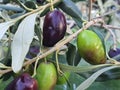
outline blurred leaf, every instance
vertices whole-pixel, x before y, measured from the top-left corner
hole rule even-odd
[[[74,2],[86,1],[87,0],[71,0]]]
[[[15,21],[13,19],[12,21],[8,21],[6,22],[0,23],[0,38],[1,40],[3,36],[10,26],[14,25],[15,23]]]
[[[6,73],[8,74],[4,74],[2,77],[1,79],[0,77],[0,90],[7,90],[5,89],[9,83],[13,80],[12,74],[10,73]]]
[[[0,61],[4,59],[5,57],[5,51],[1,45],[0,46]]]
[[[25,57],[29,49],[29,47],[33,39],[34,35],[34,30],[35,20],[38,13],[37,13],[30,15],[25,18],[20,24],[18,27],[18,30],[17,30],[13,39],[12,46],[11,45],[12,51],[12,68],[15,73],[19,72],[22,67],[24,60]]]
[[[109,66],[111,67],[107,67],[100,70],[96,72],[82,83],[82,84],[79,85],[76,90],[84,90],[88,88],[96,79],[96,78],[104,72],[112,69],[120,67],[120,66]]]
[[[81,59],[81,57],[77,49],[74,61],[74,65],[77,66],[79,63]]]
[[[6,10],[2,10],[1,12],[0,10],[0,15],[5,21],[9,21],[10,19],[10,18],[7,11]]]
[[[67,59],[67,61],[69,65],[73,65],[74,63],[73,64],[74,60],[76,51],[76,47],[74,45],[70,44],[68,44]]]
[[[9,67],[1,63],[0,64],[0,68],[6,69],[7,68],[12,68],[10,67]]]
[[[83,26],[82,25],[83,20],[82,19],[82,14],[80,10],[79,10],[75,4],[75,3],[70,0],[63,0],[59,6],[63,11],[69,15],[75,20],[79,27]]]
[[[34,1],[26,1],[25,4],[25,6],[32,9],[36,9],[36,5],[35,5]]]
[[[96,65],[90,66],[92,65],[88,66],[77,66],[79,67],[67,65],[59,63],[60,67],[63,71],[69,72],[82,73],[91,72],[97,70],[95,69],[99,69],[105,67],[112,66],[112,64],[106,64]]]
[[[81,59],[80,55],[77,50],[76,47],[77,46],[73,46],[75,45],[69,43],[68,46],[68,50],[66,54],[67,56],[67,61],[69,65],[73,65],[77,66],[79,63]]]
[[[47,14],[50,10],[50,8],[46,8],[40,15],[40,17],[41,17]]]

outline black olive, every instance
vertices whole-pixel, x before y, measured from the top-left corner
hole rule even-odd
[[[46,16],[45,17],[43,27],[43,45],[48,47],[52,47],[53,46],[64,37],[66,30],[66,26],[67,28],[66,24],[66,20],[64,15],[61,11],[57,10],[53,10],[55,11],[48,12]]]

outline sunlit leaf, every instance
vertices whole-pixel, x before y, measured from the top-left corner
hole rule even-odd
[[[111,67],[107,67],[100,70],[96,72],[82,83],[82,84],[79,85],[76,90],[86,90],[96,79],[98,77],[103,73],[109,70],[120,67],[120,66],[109,66]]]
[[[35,21],[37,14],[37,13],[30,15],[25,18],[20,24],[18,27],[18,28],[13,39],[12,46],[12,53],[11,51],[12,55],[12,68],[15,73],[19,72],[21,70],[24,60],[25,57],[29,49],[29,47],[33,39],[34,35],[34,31]]]

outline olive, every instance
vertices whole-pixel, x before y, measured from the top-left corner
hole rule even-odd
[[[101,40],[97,35],[95,32],[89,30],[85,30],[80,33],[79,34],[77,38],[77,44],[78,50],[82,58],[83,57],[88,63],[93,64],[104,64],[106,61],[106,56],[104,48]]]
[[[38,85],[37,81],[33,78],[27,73],[24,73],[22,74],[16,78],[7,86],[5,90],[38,90]]]
[[[37,69],[37,72],[36,77],[38,82],[39,88],[39,90],[53,90],[55,85],[56,85],[57,78],[57,74],[56,69],[53,63],[49,62],[44,62],[40,63]]]
[[[46,16],[45,17],[43,27],[43,45],[48,47],[52,47],[53,46],[64,37],[66,30],[66,20],[64,15],[61,11],[57,10],[52,11],[48,12]]]
[[[116,50],[115,50],[112,48],[111,48],[108,53],[109,57],[111,57],[111,58],[116,56],[119,55],[120,55],[120,48],[116,48]],[[119,59],[120,61],[120,58]]]

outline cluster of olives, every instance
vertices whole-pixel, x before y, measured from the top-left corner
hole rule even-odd
[[[12,81],[6,88],[6,90],[53,90],[54,86],[57,84],[62,84],[66,83],[66,76],[68,80],[68,78],[70,74],[71,73],[66,73],[63,75],[59,75],[56,70],[56,68],[54,64],[50,62],[42,62],[42,64],[41,62],[37,68],[37,73],[35,77],[36,78],[32,78],[28,73],[23,73]],[[51,47],[53,46],[59,41],[63,38],[66,32],[66,20],[64,14],[60,11],[55,9],[55,10],[48,12],[45,17],[43,27],[43,45],[47,47]],[[37,47],[31,46],[29,52],[27,56],[29,58],[35,57],[39,52],[39,47]],[[36,0],[39,1],[41,3],[45,1],[43,0]]]
[[[68,79],[70,75],[70,73],[69,72],[65,72],[64,75],[58,75],[56,69],[55,65],[53,63],[49,62],[41,62],[37,68],[37,73],[35,77],[36,78],[32,78],[28,73],[23,73],[12,81],[6,88],[6,90],[53,90],[55,85],[58,84],[62,84],[66,83],[66,79]],[[82,57],[89,63],[94,65],[97,64],[104,64],[106,61],[106,56],[104,48],[101,40],[96,33],[90,30],[84,30],[78,35],[77,40],[77,44],[78,50],[81,56]],[[43,45],[47,47],[52,47],[58,42],[62,39],[64,38],[66,31],[67,26],[66,24],[66,20],[64,14],[60,11],[55,9],[55,10],[48,12],[45,17],[43,25]],[[37,55],[35,54],[39,52],[38,49],[39,47],[33,50],[32,48],[36,48],[33,46],[30,50],[28,55],[35,56]],[[111,57],[115,56],[116,54],[120,53],[120,49],[117,49],[117,51],[110,50],[109,55]],[[46,0],[37,0],[38,3],[42,3]]]
[[[70,73],[65,73],[65,76],[61,76],[57,74],[56,68],[54,64],[50,62],[43,62],[41,63],[40,63],[37,69],[37,73],[35,77],[36,78],[32,78],[28,73],[23,73],[19,76],[14,79],[6,88],[5,90],[53,90],[55,85],[57,84],[58,85],[65,84],[66,82],[66,78],[65,78],[66,76],[68,80]]]

